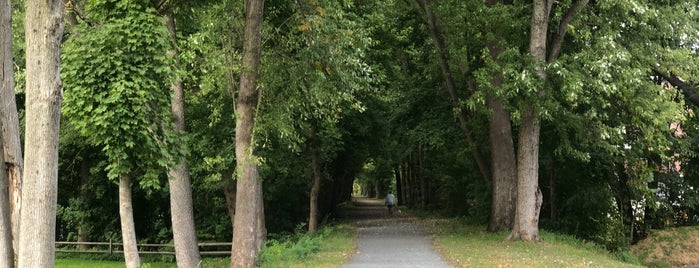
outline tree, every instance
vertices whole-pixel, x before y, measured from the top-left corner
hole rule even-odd
[[[448,49],[445,43],[441,28],[438,23],[438,18],[430,8],[427,0],[416,0],[418,5],[424,13],[425,19],[428,26],[430,35],[432,38],[438,54],[440,69],[447,89],[450,95],[455,112],[459,121],[459,125],[463,132],[468,143],[475,146],[476,140],[473,131],[469,125],[469,117],[462,107],[456,84],[450,67]],[[491,180],[491,171],[478,147],[474,147],[472,151],[473,159],[477,164],[483,178],[487,180]]]
[[[200,257],[197,240],[194,221],[191,186],[188,162],[184,157],[178,164],[169,170],[168,174],[170,177],[169,183],[172,225],[177,263],[181,267],[198,267],[200,264]],[[172,93],[171,106],[175,128],[182,135],[184,135],[185,129],[185,116],[184,93],[182,80],[177,76],[174,80],[171,86]],[[172,47],[168,53],[175,57],[178,56],[175,22],[172,7],[167,6],[165,12],[165,19],[169,37]]]
[[[560,25],[554,34],[551,44],[548,44],[548,29],[550,21],[550,14],[554,1],[548,0],[538,0],[534,2],[531,20],[529,47],[529,52],[533,58],[534,72],[538,80],[530,94],[524,97],[524,104],[520,110],[521,120],[519,131],[517,158],[517,201],[514,227],[507,240],[541,241],[538,230],[539,215],[543,197],[538,185],[539,171],[540,118],[535,103],[545,95],[545,86],[547,82],[547,75],[544,69],[544,64],[553,62],[558,58],[567,29],[574,16],[587,4],[588,0],[575,1],[569,8],[561,20]]]
[[[20,208],[23,165],[22,148],[20,136],[19,122],[15,96],[13,49],[12,18],[12,8],[10,0],[3,0],[0,7],[2,10],[0,16],[0,37],[2,40],[0,55],[0,60],[2,60],[2,68],[0,76],[0,98],[2,100],[0,123],[2,125],[4,157],[7,170],[6,177],[9,189],[8,195],[10,219],[12,226],[12,245],[15,251],[16,256],[18,245]]]
[[[12,245],[12,234],[9,208],[8,200],[9,202],[8,185],[8,181],[4,172],[0,172],[0,266],[10,268],[14,267],[14,253]],[[0,154],[0,168],[5,169],[4,154]],[[2,142],[2,133],[0,130],[0,146]]]
[[[63,93],[60,74],[60,55],[63,30],[62,12],[64,3],[60,0],[44,1],[29,0],[27,4],[27,10],[25,22],[26,42],[26,82],[26,143],[25,174],[22,192],[23,205],[20,216],[23,227],[20,229],[18,263],[18,267],[53,267],[55,251],[55,234],[58,164],[58,150],[61,102]]]
[[[166,29],[156,12],[147,1],[127,1],[110,1],[91,3],[89,16],[96,26],[82,25],[76,30],[76,37],[68,40],[64,57],[65,65],[63,75],[69,90],[66,95],[65,116],[71,118],[82,135],[88,136],[90,142],[102,148],[108,159],[108,177],[119,182],[119,201],[122,237],[127,267],[139,267],[141,263],[138,253],[133,213],[132,188],[136,181],[144,188],[155,189],[160,188],[159,175],[181,154],[175,148],[179,138],[172,133],[170,99],[171,95],[168,82],[170,78],[169,60],[166,54],[170,47]],[[136,176],[141,176],[141,180],[135,180]]]
[[[259,95],[258,81],[259,75],[261,47],[261,29],[263,18],[264,0],[245,0],[245,23],[244,40],[242,59],[242,70],[240,78],[240,85],[236,101],[236,128],[235,135],[236,139],[235,148],[237,179],[235,219],[234,224],[233,242],[236,246],[232,248],[231,259],[231,268],[246,267],[254,267],[259,252],[263,243],[265,234],[262,192],[262,188],[258,172],[258,165],[254,150],[253,134]]]
[[[319,226],[318,222],[323,213],[320,204],[321,189],[328,176],[327,166],[341,147],[341,132],[337,126],[344,116],[353,111],[361,111],[365,109],[357,96],[371,88],[372,70],[365,62],[365,52],[371,42],[363,28],[363,19],[354,12],[354,5],[339,6],[330,1],[319,1],[313,2],[295,1],[290,6],[292,14],[278,17],[292,16],[281,24],[277,25],[279,36],[274,44],[277,49],[267,54],[271,57],[284,59],[265,65],[264,74],[267,95],[260,107],[264,114],[260,121],[262,132],[268,135],[273,135],[292,150],[304,155],[306,171],[304,177],[309,178],[308,204],[308,232],[315,232]],[[273,23],[277,22],[277,17],[268,19]],[[283,5],[277,8],[283,9]]]

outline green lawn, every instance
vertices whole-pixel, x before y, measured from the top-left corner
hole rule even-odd
[[[291,243],[269,249],[274,252],[264,254],[267,258],[261,263],[261,267],[305,267],[315,267],[319,268],[323,267],[338,267],[344,263],[351,257],[355,250],[355,242],[354,242],[356,230],[352,227],[348,225],[339,225],[324,231],[318,245],[313,245],[298,243],[295,244]],[[89,260],[78,256],[62,255],[55,260],[55,268],[123,268],[125,263],[118,261],[111,261]],[[220,268],[229,267],[229,258],[204,258],[204,267],[209,268]],[[150,262],[144,261],[142,268],[176,268],[176,264],[171,262]],[[300,255],[300,252],[307,252]]]
[[[622,262],[600,247],[593,244],[579,241],[569,236],[553,234],[545,232],[541,232],[544,242],[540,243],[510,242],[503,241],[509,233],[502,233],[492,234],[485,231],[485,226],[478,226],[461,224],[451,220],[425,220],[435,232],[434,237],[435,247],[449,262],[458,267],[608,267],[642,267],[638,265]]]

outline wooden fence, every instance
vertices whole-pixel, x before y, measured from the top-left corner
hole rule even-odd
[[[110,238],[110,242],[78,242],[56,241],[56,253],[84,253],[107,254],[123,254],[123,244],[119,242],[113,242]],[[230,250],[232,243],[230,242],[215,242],[211,243],[199,243],[200,255],[217,256],[229,256],[231,252]],[[175,255],[173,244],[137,244],[138,249],[140,254],[165,255]],[[80,246],[87,246],[91,249],[80,249]],[[205,250],[208,248],[212,248],[216,246],[216,249],[210,250]],[[227,250],[219,250],[222,248],[227,248]]]

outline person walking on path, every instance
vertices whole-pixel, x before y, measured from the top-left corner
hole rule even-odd
[[[393,213],[394,208],[396,204],[396,199],[394,195],[390,192],[389,192],[385,199],[385,204],[388,208],[389,215],[392,215]]]

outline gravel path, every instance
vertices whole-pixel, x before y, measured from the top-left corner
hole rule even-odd
[[[428,267],[432,268],[451,267],[436,253],[432,249],[432,244],[425,229],[415,223],[415,218],[399,213],[389,216],[386,209],[381,202],[373,199],[356,198],[355,207],[346,209],[347,217],[352,220],[354,225],[358,227],[357,252],[348,263],[342,267],[347,268],[398,267]]]

